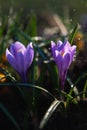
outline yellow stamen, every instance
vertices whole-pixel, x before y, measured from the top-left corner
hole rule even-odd
[[[61,52],[62,57],[64,54],[64,52]]]

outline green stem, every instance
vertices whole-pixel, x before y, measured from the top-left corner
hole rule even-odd
[[[83,92],[84,92],[82,97],[84,98],[82,99],[86,98],[86,93],[85,93],[87,89],[87,79],[83,90]]]
[[[13,86],[26,87],[34,87],[34,88],[44,92],[46,93],[52,98],[57,100],[54,96],[54,95],[50,93],[47,89],[45,89],[40,86],[38,86],[26,83],[0,83],[0,87],[5,86],[12,86],[13,88]]]

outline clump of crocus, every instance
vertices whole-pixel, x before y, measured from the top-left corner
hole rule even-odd
[[[32,44],[33,43],[28,44],[27,49],[21,42],[17,41],[15,43],[11,44],[9,50],[7,47],[6,52],[6,56],[8,61],[11,65],[19,74],[21,78],[22,82],[27,82],[27,72],[33,61],[34,55],[34,50]]]
[[[71,44],[67,41],[66,40],[63,44],[63,42],[59,40],[56,45],[52,40],[51,43],[51,49],[54,60],[56,62],[58,69],[59,77],[62,89],[63,91],[64,87],[65,81],[67,73],[67,71],[71,63],[74,59],[76,51],[76,46],[75,45],[71,46]]]

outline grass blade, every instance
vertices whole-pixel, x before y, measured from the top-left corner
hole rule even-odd
[[[63,102],[64,101],[54,100],[51,105],[48,109],[43,118],[41,121],[40,125],[39,126],[40,129],[43,129],[44,126],[53,114],[58,107],[61,103],[64,105]]]
[[[18,124],[14,118],[11,114],[5,107],[1,102],[0,104],[0,108],[9,119],[14,125],[17,129],[18,130],[20,130],[20,128]]]
[[[48,90],[43,88],[44,87],[39,86],[26,83],[0,83],[0,87],[5,86],[10,86],[14,87],[12,86],[25,87],[33,87],[48,94],[49,96],[56,100],[56,99],[53,94],[51,94]]]
[[[75,81],[74,85],[75,85],[82,79],[87,76],[87,72],[83,72],[85,73],[81,74],[81,76],[79,76],[79,78]]]
[[[87,89],[87,79],[83,90],[83,92],[85,92]],[[83,93],[83,99],[86,98],[86,94],[87,93]]]
[[[76,34],[78,28],[78,24],[77,24],[71,34],[70,39],[69,37],[69,41],[72,45],[72,43]]]

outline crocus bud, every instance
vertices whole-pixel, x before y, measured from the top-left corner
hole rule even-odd
[[[10,49],[7,48],[6,51],[6,56],[8,61],[11,65],[19,74],[21,78],[22,82],[27,82],[27,72],[33,61],[34,55],[34,50],[32,44],[33,43],[28,44],[27,49],[21,42],[17,41],[16,42],[10,45]]]
[[[67,41],[66,41],[63,43],[62,41],[58,41],[56,45],[52,40],[51,42],[51,47],[52,55],[54,59],[55,63],[56,62],[58,69],[59,74],[59,78],[61,83],[62,91],[64,89],[64,85],[67,73],[67,71],[71,63],[74,59],[76,51],[76,46],[75,45],[71,46],[71,44]]]

